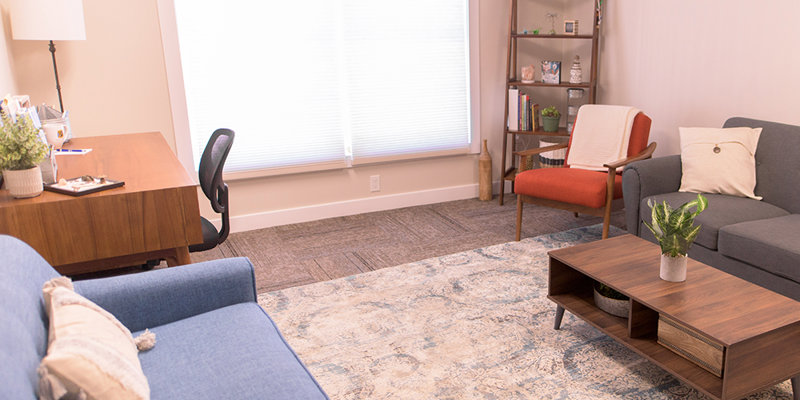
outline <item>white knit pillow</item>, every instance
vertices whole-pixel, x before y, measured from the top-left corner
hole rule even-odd
[[[74,292],[71,281],[65,276],[48,281],[43,288],[43,295],[50,322],[47,354],[39,366],[39,395],[41,399],[58,399],[65,395],[69,398],[139,400],[150,398],[150,390],[139,361],[137,346],[129,330],[112,315],[87,299]]]
[[[739,127],[735,128],[680,128],[682,174],[680,192],[717,193],[762,200],[753,193],[756,185],[755,153],[762,128]]]

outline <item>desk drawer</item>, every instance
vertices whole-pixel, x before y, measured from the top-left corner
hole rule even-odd
[[[723,377],[725,350],[724,346],[709,339],[700,333],[677,322],[661,314],[658,323],[658,343],[714,374],[719,377]]]

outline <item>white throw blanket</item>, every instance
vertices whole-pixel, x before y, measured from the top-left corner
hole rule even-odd
[[[571,167],[599,171],[607,171],[604,165],[627,157],[628,146],[634,118],[640,112],[636,108],[625,106],[601,105],[588,104],[582,106],[579,110],[575,123],[567,162]]]

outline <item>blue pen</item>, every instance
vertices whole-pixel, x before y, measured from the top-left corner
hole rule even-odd
[[[56,149],[56,152],[84,152],[87,150],[81,149]]]

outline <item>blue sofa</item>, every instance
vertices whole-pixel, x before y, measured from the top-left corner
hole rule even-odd
[[[74,282],[76,291],[113,314],[136,336],[147,327],[156,334],[157,343],[153,349],[139,354],[141,364],[150,386],[151,399],[328,399],[324,392],[284,339],[271,319],[256,302],[253,268],[247,258],[232,258],[115,277]],[[0,235],[0,323],[0,399],[36,399],[38,382],[37,368],[47,349],[48,319],[43,306],[42,283],[59,275],[35,250],[17,239]]]

